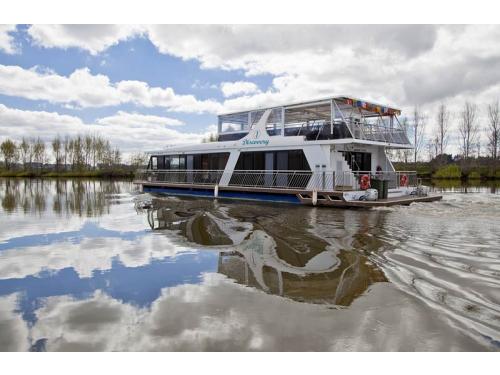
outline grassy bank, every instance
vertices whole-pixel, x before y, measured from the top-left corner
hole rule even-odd
[[[130,169],[116,169],[112,170],[101,170],[87,171],[83,170],[79,171],[78,170],[70,171],[53,171],[33,170],[29,171],[17,170],[0,170],[0,177],[11,177],[34,178],[95,178],[106,179],[121,178],[132,179],[134,176],[134,171]]]
[[[500,180],[500,166],[494,165],[470,165],[455,163],[448,164],[440,166],[429,163],[395,163],[394,165],[396,170],[416,170],[418,177],[428,179],[459,180]]]

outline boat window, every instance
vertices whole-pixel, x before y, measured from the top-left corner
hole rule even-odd
[[[151,159],[151,163],[152,169],[158,169],[157,161],[157,157],[156,156],[152,156]]]
[[[179,156],[177,155],[171,155],[170,158],[170,169],[179,169]]]
[[[304,154],[303,150],[290,150],[288,153],[288,166],[289,170],[310,170],[310,168],[306,158]]]
[[[229,152],[224,153],[195,154],[187,155],[177,155],[155,156],[154,155],[155,161],[150,163],[155,163],[153,169],[167,169],[184,170],[188,169],[201,170],[224,170],[229,158]]]
[[[269,170],[311,170],[305,156],[303,150],[289,150],[287,151],[251,152],[241,152],[236,165],[236,170],[268,170],[267,165],[269,167],[274,166]]]
[[[186,158],[183,154],[182,156],[179,156],[179,169],[186,169]]]
[[[282,109],[281,107],[279,108],[274,108],[271,112],[266,124],[266,128],[268,135],[272,136],[281,134],[282,122]]]
[[[165,157],[163,156],[158,156],[157,159],[157,168],[160,169],[165,169],[165,167],[164,163]]]
[[[247,132],[249,129],[249,117],[248,112],[239,113],[219,116],[219,133],[243,132]]]

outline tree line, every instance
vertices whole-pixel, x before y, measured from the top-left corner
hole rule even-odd
[[[53,162],[53,167],[56,171],[69,170],[92,170],[108,168],[119,165],[122,160],[122,154],[118,148],[113,148],[110,141],[96,135],[79,135],[72,137],[67,136],[63,137],[57,136],[47,143],[40,138],[24,138],[19,142],[9,139],[4,140],[0,145],[0,152],[3,157],[4,167],[8,170],[15,168],[21,168],[28,171],[44,168],[48,164]]]
[[[420,161],[425,150],[430,160],[446,153],[450,142],[454,137],[458,144],[460,153],[457,157],[466,162],[472,158],[479,157],[485,154],[483,146],[486,146],[486,153],[491,158],[497,160],[500,155],[500,114],[498,101],[488,104],[482,113],[478,104],[467,101],[457,113],[452,113],[444,103],[440,104],[435,117],[434,126],[426,133],[428,118],[418,106],[414,107],[411,116],[401,118],[401,126],[414,146],[414,150],[397,150],[395,156],[401,161],[407,163]],[[450,132],[454,121],[457,126],[454,133]],[[485,141],[481,136],[482,130],[486,135]]]

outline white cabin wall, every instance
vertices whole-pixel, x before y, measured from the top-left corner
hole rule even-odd
[[[394,171],[394,168],[391,161],[390,160],[387,155],[384,148],[380,147],[379,146],[378,155],[379,164],[382,168],[382,170],[387,171]]]
[[[311,145],[303,147],[304,154],[314,175],[310,180],[307,189],[314,190],[314,189],[327,190],[333,190],[334,186],[334,182],[332,177],[333,173],[330,156],[330,145]],[[320,186],[317,185],[322,181]]]
[[[240,154],[240,151],[236,150],[234,150],[230,152],[230,153],[223,175],[220,180],[219,183],[220,186],[228,186],[232,173],[233,169],[234,170]]]
[[[304,154],[307,160],[312,171],[323,170],[331,170],[330,159],[329,151],[330,149],[329,145],[325,146],[319,145],[307,145],[303,147]]]

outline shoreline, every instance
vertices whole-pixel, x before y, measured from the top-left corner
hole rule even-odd
[[[85,178],[108,179],[133,179],[136,171],[117,170],[119,171],[67,171],[63,172],[47,171],[0,171],[0,178],[45,178],[49,179],[56,178]]]

